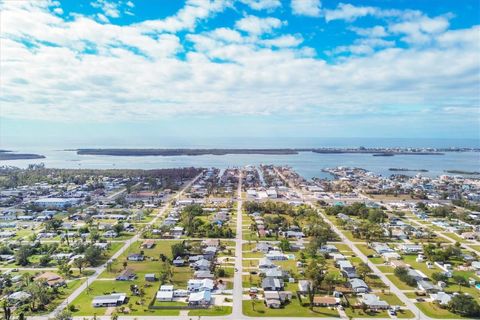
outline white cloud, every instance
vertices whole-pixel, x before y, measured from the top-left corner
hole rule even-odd
[[[291,6],[293,14],[298,15],[302,15],[307,16],[316,17],[320,16],[321,3],[320,0],[291,0]]]
[[[397,34],[401,34],[405,35],[402,39],[406,42],[414,44],[420,44],[428,42],[432,40],[432,35],[443,33],[449,26],[449,22],[446,17],[442,16],[431,18],[424,16],[420,16],[413,19],[408,20],[397,23],[392,23],[387,29],[392,33]]]
[[[264,18],[260,18],[256,16],[251,16],[251,15],[243,18],[235,23],[235,27],[240,30],[247,32],[254,35],[261,35],[267,33],[271,33],[275,29],[280,28],[284,23],[280,20],[276,18],[270,17]]]
[[[110,23],[109,19],[103,14],[99,13],[95,16],[99,19],[98,20],[104,23]]]
[[[165,31],[170,32],[176,32],[182,30],[188,30],[192,31],[196,26],[199,21],[206,19],[224,10],[228,7],[232,5],[232,0],[187,0],[186,5],[173,16],[158,20],[148,20],[138,24],[139,27],[146,31],[152,31],[161,32]]]
[[[141,24],[121,26],[99,23],[89,17],[78,15],[67,21],[55,14],[43,2],[5,2],[0,19],[2,70],[0,74],[2,117],[72,121],[80,118],[85,121],[155,119],[184,114],[279,114],[309,112],[324,115],[388,114],[392,112],[388,107],[395,104],[397,112],[409,112],[411,106],[416,106],[419,110],[452,113],[479,107],[478,88],[478,75],[480,71],[478,27],[450,31],[437,21],[423,21],[414,27],[385,30],[404,34],[418,31],[429,36],[431,45],[399,48],[379,37],[369,37],[382,32],[370,30],[364,34],[368,38],[356,40],[348,50],[358,53],[330,63],[315,56],[312,48],[301,46],[301,35],[266,35],[282,25],[281,21],[246,24],[248,34],[224,27],[199,34],[192,32],[184,39],[165,31],[194,29],[197,22],[212,16],[220,7],[200,7],[189,3],[191,12],[187,15],[178,13],[171,18],[180,23],[164,24],[169,18],[161,20],[161,24]],[[412,16],[409,21],[418,21]],[[177,58],[178,52],[185,54]]]
[[[56,8],[55,9],[54,7],[53,12],[58,14],[61,15],[64,13],[62,8],[58,7]]]
[[[251,8],[255,10],[270,10],[275,9],[281,6],[281,4],[280,0],[239,0],[243,3],[247,5]]]
[[[334,20],[341,20],[352,21],[360,17],[363,17],[369,15],[375,15],[378,11],[378,9],[373,7],[359,7],[349,4],[340,3],[335,10],[324,10],[325,18],[327,22]]]
[[[353,45],[345,46],[340,46],[334,49],[332,53],[334,54],[345,53],[350,53],[356,55],[369,55],[374,53],[376,49],[382,48],[393,47],[396,43],[393,41],[389,41],[377,38],[366,38],[364,39],[359,39],[355,41]]]
[[[131,8],[134,8],[135,6],[133,2],[132,1],[128,1],[127,3],[126,1],[126,5]]]
[[[370,28],[352,28],[350,29],[359,35],[367,37],[384,37],[388,35],[387,31],[386,31],[385,27],[381,26],[382,25],[378,25]]]
[[[276,38],[264,40],[261,41],[261,43],[267,46],[270,46],[283,48],[290,47],[295,47],[299,45],[303,42],[303,38],[300,36],[287,35],[283,35],[281,36]]]
[[[117,18],[120,16],[120,12],[118,7],[118,3],[112,1],[112,2],[105,0],[97,0],[91,3],[92,7],[96,8],[100,8],[105,16],[113,18]]]

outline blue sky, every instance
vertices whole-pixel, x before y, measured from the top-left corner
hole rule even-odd
[[[1,3],[0,118],[0,146],[48,144],[53,140],[68,143],[94,144],[98,141],[149,141],[155,147],[155,139],[167,137],[277,137],[344,137],[479,138],[480,71],[479,42],[480,33],[479,2],[474,0],[450,1],[373,0],[369,1],[268,0],[116,1],[103,0],[73,1],[6,1]]]

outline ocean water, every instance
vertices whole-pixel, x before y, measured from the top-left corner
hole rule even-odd
[[[356,139],[334,138],[327,139],[311,138],[234,138],[220,138],[218,139],[171,139],[159,141],[156,145],[141,143],[135,145],[119,144],[90,144],[80,143],[68,146],[60,145],[23,147],[7,146],[0,146],[0,149],[6,149],[21,152],[36,153],[46,155],[46,159],[0,161],[0,165],[6,165],[20,167],[25,167],[32,163],[42,163],[51,168],[89,168],[100,169],[115,168],[122,169],[130,168],[147,169],[181,167],[193,166],[198,167],[214,167],[223,168],[262,164],[285,165],[290,166],[307,179],[314,177],[326,178],[330,177],[322,169],[339,166],[360,167],[384,176],[388,176],[395,173],[387,169],[392,168],[425,169],[430,171],[420,174],[433,177],[444,174],[446,170],[480,171],[480,152],[447,152],[443,155],[396,155],[392,157],[375,157],[370,154],[319,154],[305,151],[295,155],[227,155],[177,156],[167,157],[157,156],[135,157],[127,156],[123,157],[84,155],[77,155],[75,151],[65,151],[65,149],[109,147],[124,148],[284,148],[331,147],[479,147],[479,141],[475,140],[415,139]],[[418,172],[401,172],[403,174],[414,175]]]

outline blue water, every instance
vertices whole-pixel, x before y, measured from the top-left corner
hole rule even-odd
[[[146,169],[180,167],[194,166],[199,167],[212,167],[225,168],[237,166],[265,164],[287,165],[292,167],[305,178],[319,177],[324,178],[330,176],[320,170],[338,166],[360,167],[385,176],[393,174],[388,168],[426,169],[430,171],[421,175],[434,176],[445,174],[444,170],[451,170],[480,171],[480,152],[448,152],[443,155],[398,155],[391,157],[375,157],[370,154],[320,154],[309,152],[303,152],[296,155],[230,155],[216,156],[212,155],[194,156],[183,156],[163,157],[159,156],[131,157],[98,156],[90,155],[78,155],[73,151],[64,151],[48,149],[27,149],[20,152],[33,152],[45,155],[47,159],[0,161],[0,165],[7,165],[21,167],[25,167],[29,164],[43,162],[47,167],[56,168],[92,168],[96,169],[117,168],[131,168]],[[417,172],[401,172],[405,174],[413,175]]]

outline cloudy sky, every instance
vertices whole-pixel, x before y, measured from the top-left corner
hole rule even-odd
[[[326,137],[376,137],[479,138],[480,78],[480,33],[479,2],[475,0],[452,1],[378,0],[343,2],[323,0],[232,0],[146,1],[124,0],[56,1],[0,1],[1,42],[0,47],[0,144],[41,143],[52,139],[93,141],[110,137],[130,139],[154,139],[173,136]]]

